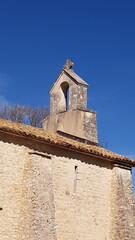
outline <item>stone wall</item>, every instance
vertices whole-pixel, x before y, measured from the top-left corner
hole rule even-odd
[[[128,240],[135,239],[135,200],[133,192],[132,178],[131,171],[130,169],[121,167],[122,166],[114,165],[114,168],[112,174],[112,201],[112,226],[111,239],[114,240]]]
[[[25,138],[17,137],[7,134],[1,133],[0,138],[0,168],[1,176],[0,180],[1,184],[0,193],[0,235],[2,240],[80,240],[130,240],[135,238],[135,221],[134,198],[131,179],[131,173],[129,169],[124,169],[115,165],[108,161],[72,151],[53,146]]]
[[[105,163],[100,160],[97,160],[86,156],[79,160],[69,156],[69,158],[63,157],[53,158],[53,168],[52,166],[53,176],[54,195],[55,209],[57,240],[98,240],[110,240],[110,231],[111,209],[110,205],[111,193],[111,163],[105,162]]]
[[[1,175],[0,180],[1,184],[0,191],[0,206],[2,209],[0,212],[0,235],[2,240],[44,240],[56,240],[54,224],[55,220],[55,216],[53,196],[52,178],[51,169],[51,159],[41,155],[35,154],[30,154],[32,150],[24,146],[11,143],[5,143],[0,140],[0,169]]]
[[[49,116],[43,121],[42,126],[45,130],[53,132],[61,131],[75,136],[89,140],[95,143],[98,143],[97,129],[96,118],[96,112],[89,110],[83,110],[85,111],[77,110],[69,110],[67,111],[56,115],[54,114]]]
[[[68,105],[69,109],[78,109],[85,110],[87,107],[87,86],[82,85],[84,84],[79,84],[75,83],[75,81],[71,79],[71,77],[66,74],[65,73],[63,71],[55,83],[50,92],[50,114],[57,114],[61,112],[66,111],[67,109],[66,105],[67,105],[66,101],[66,97],[67,85],[68,83],[69,89],[69,100],[68,98],[69,103]]]

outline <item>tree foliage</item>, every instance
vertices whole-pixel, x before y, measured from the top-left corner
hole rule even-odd
[[[0,110],[0,118],[7,119],[5,120],[10,120],[15,122],[22,123],[29,125],[30,125],[41,128],[41,123],[43,119],[44,119],[49,115],[49,111],[47,107],[39,107],[33,108],[29,106],[25,106],[15,105],[12,107],[9,106],[9,104],[5,104]]]

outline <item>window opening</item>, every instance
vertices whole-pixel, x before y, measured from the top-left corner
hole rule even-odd
[[[69,87],[66,92],[66,97],[65,95],[66,101],[66,112],[69,108]]]
[[[69,84],[67,82],[63,82],[61,85],[61,86],[63,93],[64,98],[65,110],[66,112],[69,108]]]
[[[75,165],[74,170],[74,193],[76,193],[77,189],[77,177],[78,171],[78,167],[79,166]]]

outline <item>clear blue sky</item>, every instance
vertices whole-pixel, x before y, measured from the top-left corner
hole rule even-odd
[[[135,58],[135,0],[115,0],[111,1],[107,0],[86,0],[82,1],[60,0],[5,0],[0,2],[0,103],[7,101],[11,104],[30,105],[33,107],[44,105],[49,106],[49,97],[48,90],[60,72],[66,60],[71,59],[75,64],[74,71],[90,84],[88,92],[88,108],[97,111],[98,128],[100,140],[109,144],[109,149],[115,152],[131,157],[135,159]]]

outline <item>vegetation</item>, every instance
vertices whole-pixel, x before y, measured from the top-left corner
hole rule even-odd
[[[49,115],[49,111],[47,107],[38,107],[34,108],[27,106],[14,105],[12,108],[9,104],[5,104],[0,110],[0,118],[7,119],[5,120],[10,120],[15,122],[22,123],[33,126],[41,128],[41,123],[43,119],[47,117]]]

